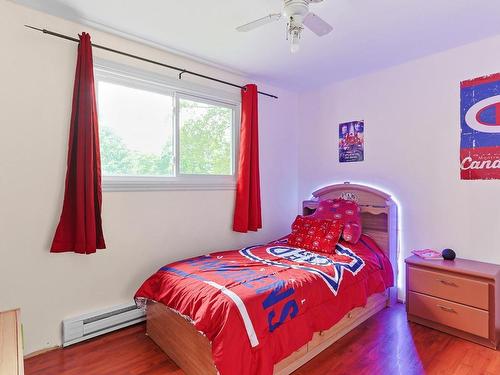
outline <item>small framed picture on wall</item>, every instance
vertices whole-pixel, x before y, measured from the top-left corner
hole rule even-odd
[[[339,163],[354,162],[360,162],[364,160],[364,120],[359,121],[353,121],[339,124]]]

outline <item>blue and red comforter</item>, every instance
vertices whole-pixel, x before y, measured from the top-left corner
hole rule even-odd
[[[313,332],[329,329],[353,308],[365,305],[368,297],[393,285],[393,271],[389,260],[370,237],[363,235],[355,246],[340,240],[335,254],[315,253],[287,246],[285,241],[231,251],[218,252],[169,264],[163,267],[145,281],[135,295],[136,301],[140,304],[148,299],[162,303],[190,319],[198,331],[202,332],[211,342],[214,362],[221,375],[230,374],[272,374],[274,364],[285,358],[312,339]]]

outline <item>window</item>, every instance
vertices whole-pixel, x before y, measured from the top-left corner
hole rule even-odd
[[[179,100],[179,139],[180,159],[179,168],[181,174],[193,174],[231,175],[233,170],[232,149],[233,127],[233,109],[219,105],[188,98],[181,98]]]
[[[235,164],[239,110],[239,98],[223,92],[217,93],[199,86],[102,62],[96,62],[95,67],[95,76],[99,121],[103,190],[159,190],[182,189],[231,189],[235,187]]]
[[[173,94],[161,93],[135,88],[100,80],[97,85],[99,114],[102,172],[104,176],[174,176],[173,141],[173,131],[174,105]]]

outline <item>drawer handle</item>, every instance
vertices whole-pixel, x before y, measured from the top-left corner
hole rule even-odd
[[[451,313],[457,313],[455,309],[441,305],[437,304],[439,305],[435,305],[439,308],[444,311]]]
[[[448,286],[452,286],[456,287],[457,285],[454,283],[443,279],[439,279],[438,281],[443,284]]]

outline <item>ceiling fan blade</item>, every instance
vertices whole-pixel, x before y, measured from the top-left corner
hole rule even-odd
[[[333,30],[333,27],[321,18],[315,14],[311,12],[310,11],[304,19],[303,24],[318,36],[323,36],[329,33]]]
[[[236,30],[240,32],[245,32],[250,31],[264,25],[278,20],[282,17],[280,13],[274,13],[276,14],[271,14],[267,16],[237,27]]]

